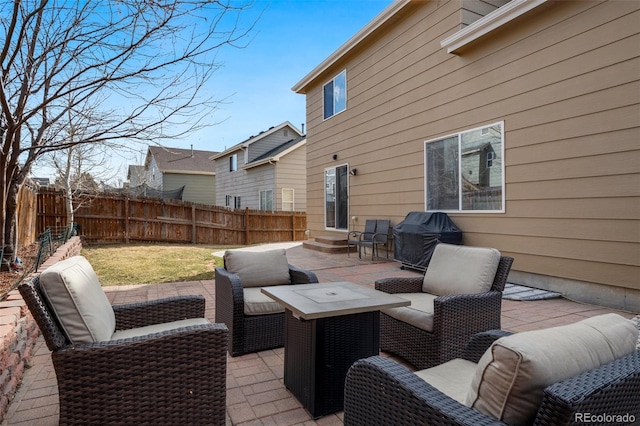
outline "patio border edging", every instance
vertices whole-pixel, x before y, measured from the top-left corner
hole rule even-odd
[[[0,372],[0,423],[2,422],[10,403],[14,397],[22,381],[25,368],[31,367],[32,352],[37,339],[41,335],[37,325],[18,290],[15,289],[8,293],[6,300],[0,302]],[[39,267],[41,271],[66,258],[80,254],[82,247],[82,241],[80,237],[76,236],[71,238],[64,244]]]

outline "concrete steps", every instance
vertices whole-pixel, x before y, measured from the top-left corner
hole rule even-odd
[[[347,253],[348,246],[347,245],[347,238],[339,236],[319,236],[312,240],[308,240],[303,242],[303,247],[309,249],[326,253]],[[352,249],[355,250],[355,247]]]

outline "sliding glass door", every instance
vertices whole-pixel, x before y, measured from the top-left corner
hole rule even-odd
[[[325,227],[329,229],[344,230],[348,230],[348,165],[344,165],[333,168],[325,169]]]

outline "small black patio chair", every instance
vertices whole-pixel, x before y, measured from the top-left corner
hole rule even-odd
[[[372,262],[376,256],[379,257],[379,246],[385,246],[387,260],[389,257],[390,225],[390,220],[384,219],[367,219],[365,223],[365,228],[363,232],[352,231],[349,234],[347,249],[347,253],[349,257],[351,247],[356,247],[357,249],[359,258],[362,259],[362,250],[364,249],[366,255],[366,248],[371,248]]]

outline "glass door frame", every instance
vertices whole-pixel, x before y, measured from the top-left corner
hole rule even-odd
[[[324,225],[326,230],[340,231],[348,232],[349,222],[349,182],[348,163],[325,168],[323,176],[324,196],[323,206],[324,210]],[[331,197],[333,205],[329,205]],[[342,192],[338,190],[342,188]]]

